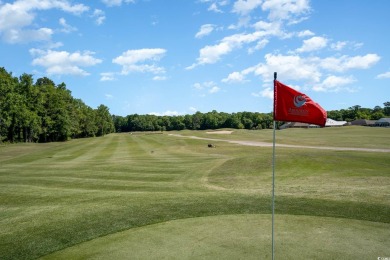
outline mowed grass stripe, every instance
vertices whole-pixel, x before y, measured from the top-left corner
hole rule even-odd
[[[271,191],[269,184],[271,173],[271,148],[248,147],[222,142],[217,144],[217,148],[207,148],[207,141],[175,138],[164,134],[139,136],[135,137],[129,134],[116,134],[100,138],[77,140],[68,143],[44,145],[33,144],[34,149],[23,149],[23,144],[15,158],[0,164],[0,259],[33,259],[64,248],[103,236],[136,227],[177,219],[222,215],[270,213]],[[278,215],[285,214],[332,217],[390,223],[389,193],[374,192],[378,185],[389,186],[388,154],[353,152],[335,153],[302,149],[287,149],[278,149],[277,190],[276,211]],[[74,153],[67,160],[52,160],[48,163],[38,163],[39,159],[46,160],[50,156],[62,150],[65,155],[67,148]],[[359,183],[359,195],[343,190],[343,183],[348,189]],[[320,166],[330,160],[339,165],[340,169],[332,166]],[[316,186],[324,195],[329,190],[328,198],[312,192]],[[72,146],[87,147],[82,153],[75,152]],[[298,160],[301,155],[309,158],[294,164],[293,159]],[[339,181],[337,185],[331,186],[332,181]],[[374,186],[374,178],[380,178]],[[23,156],[29,160],[23,163]],[[1,150],[0,156],[7,153]],[[318,157],[313,163],[309,160]],[[35,155],[29,155],[35,149]],[[88,140],[93,143],[89,147]]]

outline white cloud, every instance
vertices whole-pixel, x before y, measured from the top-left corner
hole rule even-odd
[[[220,88],[217,86],[213,86],[209,91],[209,93],[214,94],[212,93],[216,93],[220,91]]]
[[[100,73],[101,76],[100,81],[112,81],[116,79],[115,76],[115,74],[111,72],[103,72],[105,73]]]
[[[109,94],[105,94],[106,99],[112,99],[115,97],[113,95]]]
[[[67,24],[66,20],[64,18],[60,18],[59,21],[59,23],[63,28],[60,30],[65,33],[69,33],[75,31],[77,31],[77,28],[75,27],[70,26],[72,25]]]
[[[162,81],[167,80],[167,77],[165,76],[155,76],[154,75],[153,80],[158,81]]]
[[[259,92],[255,93],[256,92],[251,93],[252,96],[257,97],[263,97],[271,99],[273,99],[273,97],[274,93],[272,88],[268,87]]]
[[[2,35],[3,40],[9,43],[23,43],[35,41],[49,41],[54,33],[52,29],[48,28],[39,28],[41,29],[33,30],[21,30],[13,29],[5,31]]]
[[[262,91],[261,92],[261,96],[264,97],[268,98],[273,99],[274,92],[273,91],[271,88],[267,88]]]
[[[331,44],[331,48],[337,51],[339,51],[343,49],[347,44],[347,42],[345,41],[339,41],[335,43],[333,43]]]
[[[243,73],[239,72],[232,72],[234,73],[230,73],[227,78],[222,79],[222,82],[229,83],[241,83],[245,82],[245,75]]]
[[[275,36],[281,38],[287,38],[291,37],[291,35],[293,34],[284,32],[282,28],[282,23],[279,21],[267,22],[261,21],[259,21],[252,25],[252,27],[262,36]]]
[[[381,58],[381,57],[376,54],[366,54],[368,55],[350,57],[345,55],[337,58],[335,57],[331,57],[322,59],[319,66],[322,68],[330,71],[343,72],[350,69],[365,69],[369,68],[378,62]]]
[[[288,79],[301,80],[307,80],[315,82],[319,82],[320,80],[321,74],[316,63],[317,62],[315,59],[307,58],[303,58],[297,55],[281,55],[265,54],[265,64],[261,63],[252,67],[246,70],[250,72],[253,71],[255,75],[259,75],[262,76],[263,80],[267,82],[271,81],[273,78],[273,72],[278,72],[278,74],[282,76],[284,80]]]
[[[123,2],[124,3],[135,3],[135,0],[102,0],[102,2],[106,5],[110,7],[115,6],[121,6]]]
[[[7,3],[3,5],[0,5],[0,34],[3,40],[10,43],[19,43],[35,41],[49,41],[54,30],[47,28],[32,29],[30,28],[25,28],[33,25],[36,15],[35,11],[38,11],[54,9],[58,9],[62,11],[78,15],[89,10],[89,8],[82,4],[75,4],[73,5],[66,0],[18,0],[12,3]]]
[[[259,7],[260,7],[263,2],[263,0],[239,0],[234,3],[233,9],[232,11],[241,15],[246,15],[250,13],[253,10]]]
[[[199,31],[199,32],[196,33],[195,38],[201,38],[208,35],[215,29],[215,25],[211,24],[205,24],[203,25],[202,25]]]
[[[216,83],[212,81],[207,81],[209,82],[197,83],[196,83],[192,86],[196,89],[200,91],[204,90],[211,94],[213,94],[219,92],[221,88],[217,86],[217,84]]]
[[[269,42],[269,40],[265,39],[261,39],[263,40],[258,41],[255,47],[251,48],[248,49],[248,53],[250,54],[256,51],[256,50],[260,50],[264,48]]]
[[[159,48],[154,49],[145,49],[129,50],[123,53],[119,57],[114,58],[112,62],[118,64],[122,66],[122,74],[126,75],[131,72],[150,72],[156,74],[161,73],[165,73],[165,69],[156,65],[155,62],[159,61],[165,54],[167,50]]]
[[[314,33],[309,30],[303,30],[305,31],[301,31],[297,33],[297,36],[300,37],[312,36],[315,35]]]
[[[180,114],[180,113],[176,111],[172,111],[168,110],[162,113],[156,112],[150,112],[149,115],[162,116],[179,116]]]
[[[316,36],[309,39],[303,41],[303,46],[295,50],[298,52],[309,52],[318,50],[323,48],[327,46],[327,41],[329,41],[325,38]]]
[[[219,9],[217,3],[212,3],[208,9],[208,11],[212,11],[218,13],[223,13],[223,11]]]
[[[384,73],[377,75],[379,76],[375,77],[379,79],[390,78],[390,71]]]
[[[30,54],[37,57],[32,60],[32,65],[36,65],[41,66],[46,68],[47,74],[52,75],[54,74],[59,75],[65,75],[63,74],[86,76],[90,74],[79,67],[86,67],[93,66],[102,62],[102,60],[93,57],[94,53],[89,51],[79,52],[70,53],[65,51],[57,51],[47,50],[47,51],[36,49],[30,49]]]
[[[197,108],[193,107],[189,107],[189,110],[194,113],[198,111]]]
[[[198,83],[194,83],[193,87],[196,89],[200,90],[204,89],[203,88],[202,84]]]
[[[98,26],[99,25],[103,24],[104,20],[106,19],[104,11],[103,11],[99,9],[95,9],[91,17],[95,18],[95,22]]]
[[[351,76],[345,77],[341,77],[332,75],[323,80],[323,82],[314,86],[313,89],[314,91],[329,92],[338,92],[342,90],[346,90],[351,91],[351,89],[349,88],[345,88],[344,86],[355,82],[356,80]]]
[[[284,81],[293,80],[293,81],[302,80],[315,87],[313,89],[317,91],[338,91],[342,90],[353,91],[355,90],[344,86],[357,81],[352,77],[330,76],[323,80],[322,76],[325,71],[340,72],[344,72],[351,69],[366,69],[374,65],[380,58],[377,54],[368,54],[364,56],[358,56],[352,57],[344,56],[336,58],[332,57],[325,58],[313,57],[304,58],[297,55],[283,55],[265,54],[265,62],[247,68],[247,69],[230,73],[222,82],[229,83],[241,83],[249,80],[246,78],[251,75],[257,76],[261,76],[264,82],[271,82],[273,79],[273,73],[277,72],[279,77]],[[380,78],[390,77],[390,72],[376,76]],[[299,86],[291,86],[299,91]],[[262,96],[257,93],[253,94]]]
[[[223,11],[219,8],[225,6],[230,2],[227,0],[200,0],[201,3],[205,3],[210,4],[209,8],[206,10],[211,11],[218,13],[223,13]]]
[[[186,68],[187,69],[192,69],[200,65],[211,64],[215,63],[220,60],[220,57],[229,53],[235,49],[240,48],[244,44],[250,43],[258,40],[263,36],[263,32],[255,32],[248,34],[236,34],[223,38],[220,43],[216,45],[206,46],[199,51],[200,53],[199,57],[197,58],[197,62]]]
[[[309,0],[266,0],[262,6],[262,11],[269,11],[269,15],[268,17],[271,21],[276,20],[291,20],[302,15],[307,14],[310,10],[310,5]],[[296,20],[292,23],[297,23],[298,21]],[[299,21],[303,20],[302,17]]]

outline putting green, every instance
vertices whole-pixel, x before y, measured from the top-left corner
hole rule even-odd
[[[215,216],[176,220],[132,229],[96,239],[47,255],[42,259],[271,259],[271,215],[247,215],[231,215]],[[390,256],[390,224],[347,219],[285,215],[276,215],[275,220],[275,259],[376,259]]]

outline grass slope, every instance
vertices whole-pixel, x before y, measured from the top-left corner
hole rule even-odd
[[[215,149],[207,148],[207,141],[181,138],[165,135],[147,135],[113,134],[102,138],[75,140],[64,143],[38,144],[20,144],[0,147],[0,259],[34,259],[65,248],[121,231],[173,220],[209,216],[245,214],[270,214],[271,174],[271,148],[241,146],[220,141]],[[341,218],[390,224],[390,198],[388,190],[390,183],[390,154],[346,151],[325,151],[305,149],[277,148],[277,189],[276,212],[280,215],[299,215]],[[362,142],[362,147],[389,148],[388,129],[365,128],[340,128],[338,129],[309,129],[278,131],[277,135],[286,143],[291,143],[299,136],[302,145],[313,145],[315,135],[320,143],[331,146],[333,138],[337,137],[339,146],[351,146],[351,138]],[[229,139],[265,141],[267,131],[237,131]],[[206,135],[201,132],[183,132],[190,135]],[[383,235],[389,238],[390,232],[388,227]]]

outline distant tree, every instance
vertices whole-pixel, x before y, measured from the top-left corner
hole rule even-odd
[[[386,102],[384,103],[384,107],[383,111],[385,116],[390,116],[390,102]]]

